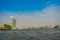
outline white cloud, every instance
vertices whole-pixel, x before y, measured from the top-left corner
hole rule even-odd
[[[1,17],[0,18],[1,19],[0,23],[9,23],[10,17],[11,16],[15,16],[16,18],[17,24],[18,26],[23,25],[30,25],[28,26],[33,25],[47,25],[52,24],[53,25],[60,24],[60,17],[59,19],[60,15],[60,10],[59,12],[60,8],[59,10],[60,7],[58,6],[56,6],[56,7],[52,5],[46,8],[41,11],[31,12],[12,12],[4,11],[5,15]],[[24,15],[20,14],[17,13],[19,13],[33,13],[35,15],[30,14],[32,15],[27,15],[29,14],[26,15],[22,14]]]

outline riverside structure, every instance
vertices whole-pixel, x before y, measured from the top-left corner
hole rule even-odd
[[[11,16],[10,19],[10,24],[13,29],[17,28],[16,27],[16,18],[13,16]]]

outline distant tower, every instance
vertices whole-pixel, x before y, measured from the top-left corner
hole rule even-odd
[[[16,18],[13,16],[11,16],[10,23],[11,27],[16,27]]]

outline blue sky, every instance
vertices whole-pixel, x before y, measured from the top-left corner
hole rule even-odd
[[[0,0],[0,11],[6,10],[11,11],[38,11],[44,9],[45,7],[50,5],[51,4],[55,4],[60,5],[60,0]],[[46,3],[49,2],[48,4]]]
[[[0,1],[0,10],[4,10],[13,11],[37,11],[42,9],[46,6],[46,2],[48,1],[40,0],[3,0],[5,1],[1,0]]]
[[[32,19],[35,22],[35,24],[33,23],[34,25],[38,25],[41,24],[42,25],[43,24],[43,25],[47,25],[47,24],[60,24],[60,23],[59,23],[60,22],[59,20],[60,20],[60,18],[59,18],[60,16],[57,15],[60,15],[60,0],[0,0],[0,24],[8,23],[10,21],[8,20],[10,16],[14,16],[17,17],[17,20],[19,20],[19,21],[17,21],[17,24],[19,24],[20,25],[21,24],[21,25],[30,25],[28,24],[29,23],[31,24],[32,23]],[[48,21],[45,21],[44,19],[46,18]],[[55,21],[53,20],[53,18],[56,19],[57,18],[57,20],[55,20]],[[25,21],[26,18],[28,22],[27,23]],[[42,21],[41,23],[38,24],[38,22]],[[52,20],[51,23],[49,21]],[[21,23],[18,23],[18,22],[21,22]],[[31,19],[29,19],[30,17]],[[48,20],[50,18],[50,20]],[[23,22],[21,22],[23,20]],[[57,22],[58,20],[59,22]],[[45,24],[45,22],[47,23]],[[26,24],[23,23],[26,23]],[[48,10],[46,11],[46,10]],[[53,10],[51,11],[51,10]],[[45,15],[47,15],[45,16]],[[51,16],[51,15],[53,15]],[[46,17],[44,18],[44,17]],[[52,18],[52,17],[54,17]],[[6,20],[4,21],[4,20]],[[31,21],[31,23],[30,22]],[[54,13],[55,12],[55,13]],[[38,15],[38,16],[37,16]],[[28,18],[27,18],[28,17]],[[48,18],[47,18],[48,17]],[[38,18],[38,19],[37,18]],[[37,19],[37,20],[36,20]],[[41,19],[41,20],[40,19]],[[39,21],[38,21],[39,20]],[[43,21],[42,20],[43,20]],[[53,22],[54,21],[54,22]],[[57,23],[56,23],[57,22]]]

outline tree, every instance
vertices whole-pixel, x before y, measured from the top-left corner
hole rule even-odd
[[[11,29],[11,26],[7,24],[4,24],[4,29]]]
[[[58,28],[60,26],[57,25],[53,28]]]

